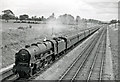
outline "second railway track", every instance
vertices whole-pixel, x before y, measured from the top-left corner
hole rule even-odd
[[[91,66],[89,71],[88,74],[87,81],[92,80],[104,80],[102,78],[104,67],[105,54],[106,52],[105,53],[106,49],[106,31],[102,38],[100,43],[99,44],[95,54],[94,59]]]
[[[101,78],[103,70],[104,57],[105,51],[104,53],[105,48],[106,32],[106,28],[105,28],[99,32],[93,40],[91,40],[90,44],[86,46],[84,50],[80,53],[79,57],[77,57],[75,61],[69,66],[71,67],[68,67],[68,68],[60,78],[59,80],[60,82],[64,80],[71,80],[69,81],[78,80],[87,80],[87,81],[91,80],[91,79],[93,75],[92,73],[96,73],[93,71],[93,69],[95,66],[96,59],[97,61],[99,60],[103,63],[100,63],[100,70],[99,75],[100,77],[96,79],[95,77],[93,80],[101,80],[102,76]],[[98,55],[98,51],[101,50],[101,53],[104,54],[100,57],[102,58],[97,58],[100,56],[100,52]]]

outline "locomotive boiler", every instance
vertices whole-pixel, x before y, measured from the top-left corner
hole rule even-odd
[[[61,56],[61,54],[63,54],[69,49],[73,46],[78,43],[83,39],[87,37],[98,30],[100,28],[90,28],[86,30],[76,34],[70,36],[66,36],[54,37],[53,39],[49,40],[48,40],[41,42],[34,43],[30,45],[26,45],[25,48],[19,50],[19,52],[15,54],[15,65],[13,67],[13,73],[18,74],[19,74],[20,77],[25,77],[27,78],[31,76],[36,73],[36,71],[43,69],[49,64],[51,63]]]

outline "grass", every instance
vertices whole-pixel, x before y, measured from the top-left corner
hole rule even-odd
[[[30,44],[38,41],[42,41],[46,36],[47,38],[48,39],[52,38],[52,31],[56,36],[59,35],[68,34],[74,31],[78,31],[79,32],[76,28],[73,27],[77,27],[72,25],[67,25],[53,24],[55,25],[51,24],[31,24],[21,23],[17,23],[7,22],[9,23],[2,22],[2,28],[1,26],[2,30],[1,28],[2,32],[1,30],[2,40],[1,38],[2,44],[1,43],[0,47],[2,51],[2,67],[5,67],[13,63],[14,63],[14,54],[22,48],[27,44]],[[29,28],[29,25],[33,26],[31,27],[33,28]],[[18,29],[18,28],[22,27],[22,29]],[[53,31],[52,29],[53,27]]]

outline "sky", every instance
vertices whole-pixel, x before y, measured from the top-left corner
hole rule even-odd
[[[66,14],[70,14],[74,16],[74,17],[79,16],[82,18],[92,19],[96,19],[104,21],[108,21],[112,19],[118,19],[118,1],[120,0],[0,0],[0,14],[2,14],[2,11],[8,9],[12,10],[15,15],[18,16],[24,14],[28,14],[31,18],[31,16],[35,16],[39,17],[43,16],[47,18],[48,17],[53,13],[55,14],[55,17],[59,17],[57,16],[62,15],[66,13]]]

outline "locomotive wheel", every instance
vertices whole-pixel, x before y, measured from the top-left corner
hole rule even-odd
[[[34,66],[31,72],[32,72],[32,76],[33,75],[36,73],[37,69],[36,68],[36,64],[34,64]]]
[[[52,57],[49,63],[49,64],[53,63]]]
[[[59,53],[56,57],[57,57],[57,61],[59,59],[60,55]]]
[[[55,60],[59,59],[57,58],[59,57],[55,56]]]
[[[48,65],[52,63],[52,56],[49,56],[47,59],[47,61]]]
[[[31,68],[29,76],[31,76],[29,77],[33,76],[33,68]]]
[[[56,61],[55,60],[55,56],[53,54],[52,56],[52,62]]]
[[[45,68],[48,64],[47,58],[44,62],[44,66]]]

